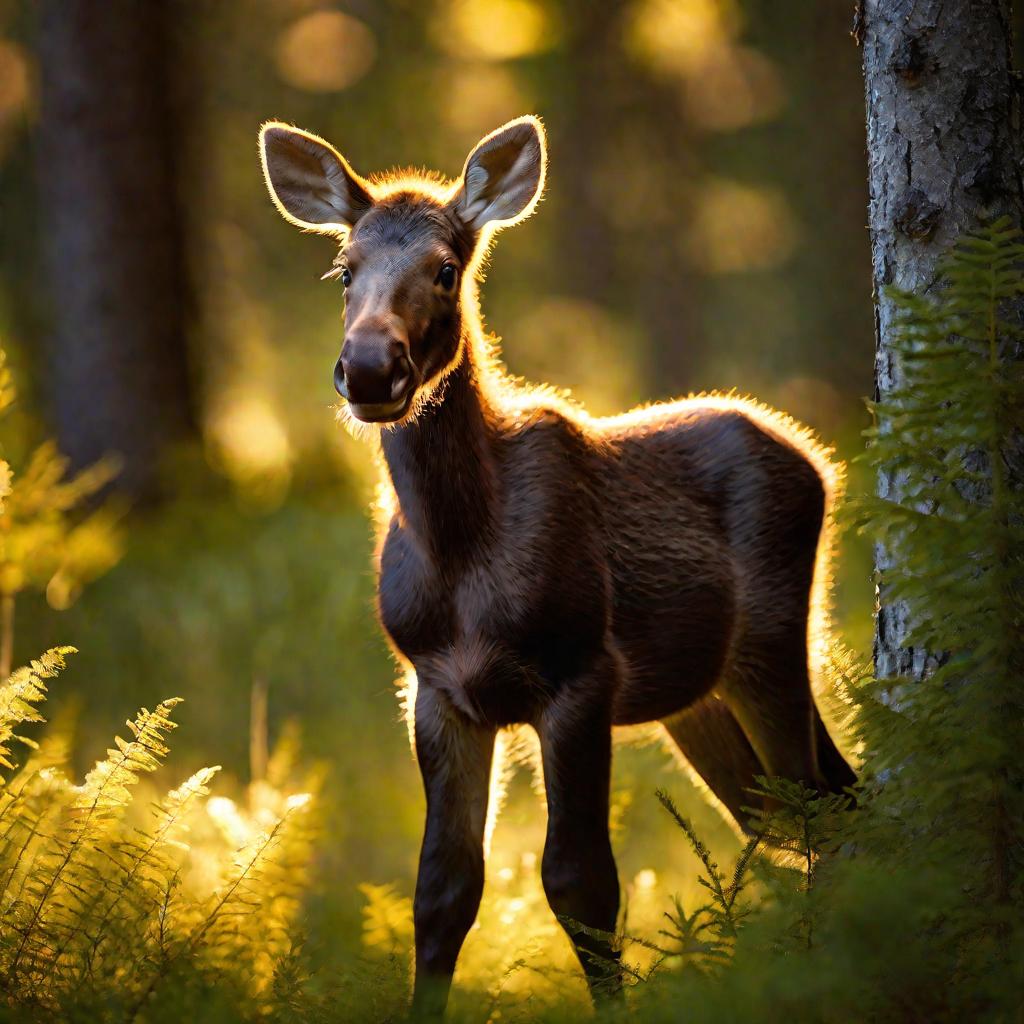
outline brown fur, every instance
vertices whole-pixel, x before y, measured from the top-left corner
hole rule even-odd
[[[722,803],[741,823],[755,774],[781,775],[833,790],[853,783],[853,774],[830,740],[814,704],[808,673],[808,618],[820,536],[827,512],[829,463],[803,430],[784,417],[738,399],[706,396],[598,420],[548,389],[527,388],[505,376],[480,328],[475,282],[495,227],[523,218],[537,201],[545,170],[540,124],[522,118],[483,140],[454,184],[404,177],[376,182],[361,180],[323,141],[276,124],[264,128],[264,159],[271,191],[285,215],[305,228],[349,231],[339,260],[348,288],[346,340],[336,377],[351,418],[385,423],[375,429],[385,468],[385,517],[378,551],[380,619],[401,661],[415,671],[415,744],[427,796],[427,820],[415,900],[418,1007],[442,1008],[459,949],[475,917],[483,883],[483,843],[496,730],[519,722],[534,726],[540,740],[549,819],[541,876],[553,910],[598,930],[615,929],[619,886],[607,832],[612,726],[660,720]],[[612,955],[603,939],[574,934],[588,978],[597,982],[605,969],[587,954]],[[462,285],[448,290],[439,282],[446,261],[457,266]]]

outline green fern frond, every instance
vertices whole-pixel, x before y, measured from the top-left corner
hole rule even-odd
[[[209,784],[220,769],[216,766],[201,769],[167,794],[153,810],[158,826],[151,832],[137,830],[137,838],[113,843],[110,850],[104,852],[116,870],[116,881],[97,902],[87,926],[89,947],[81,955],[78,969],[83,978],[95,972],[97,959],[110,937],[108,923],[116,917],[124,902],[130,902],[132,907],[120,924],[121,932],[127,927],[141,933],[150,914],[164,899],[163,883],[166,878],[175,876],[180,869],[181,853],[188,848],[180,839],[189,829],[187,816],[194,802],[209,795]],[[56,959],[65,951],[66,946],[57,951]],[[168,856],[173,851],[178,857]]]
[[[898,365],[898,387],[871,408],[875,420],[864,461],[886,484],[885,493],[853,503],[858,526],[886,547],[891,565],[881,580],[884,604],[901,603],[909,617],[906,644],[931,666],[925,679],[886,679],[853,688],[861,707],[860,727],[875,783],[857,838],[862,855],[887,847],[893,860],[921,871],[949,871],[964,900],[933,927],[956,948],[962,964],[985,962],[985,943],[1005,932],[1003,908],[1014,902],[1024,867],[1024,772],[1019,755],[1024,707],[1024,496],[1020,483],[1024,430],[1024,326],[1019,315],[1024,293],[1024,237],[1006,218],[959,242],[939,268],[939,280],[926,297],[891,292],[896,308],[894,349]]]
[[[691,823],[678,810],[669,796],[661,790],[656,796],[686,837],[704,870],[696,881],[710,894],[710,901],[687,913],[679,900],[675,900],[675,912],[665,913],[666,920],[674,926],[672,931],[664,930],[660,933],[673,941],[672,957],[681,957],[688,966],[702,972],[720,969],[730,961],[741,923],[750,911],[740,898],[748,889],[753,861],[762,844],[763,837],[760,832],[750,837],[738,855],[728,878],[720,869]]]
[[[181,698],[172,698],[160,703],[152,713],[143,707],[135,719],[125,722],[134,736],[130,742],[115,736],[116,749],[108,749],[106,758],[98,762],[87,775],[73,808],[85,813],[87,821],[93,816],[124,809],[130,799],[130,788],[137,783],[141,774],[154,772],[169,751],[162,738],[178,725],[169,718],[175,706],[181,703]]]
[[[17,479],[17,485],[9,500],[9,514],[28,521],[50,514],[70,512],[104,488],[117,474],[117,464],[111,460],[102,461],[68,477],[70,460],[61,454],[53,441],[46,441],[35,450]]]
[[[177,1005],[183,978],[200,991],[216,983],[235,994],[248,1020],[266,1018],[284,992],[294,1004],[302,977],[294,932],[308,878],[314,832],[308,794],[287,795],[296,760],[296,743],[280,745],[272,762],[273,772],[236,807],[236,824],[250,838],[239,852],[213,824],[213,809],[228,799],[210,797],[209,786],[218,768],[202,769],[159,800],[147,800],[153,774],[166,759],[176,699],[142,710],[78,786],[62,770],[69,754],[70,728],[50,726],[39,741],[21,734],[23,726],[41,723],[40,704],[72,648],[56,648],[0,683],[0,991],[7,1014],[26,1020],[131,1020],[148,1009],[148,998],[173,971],[176,984],[160,995],[160,1008]],[[74,476],[53,444],[40,445],[13,483],[7,462],[0,461],[0,664],[10,665],[15,597],[28,586],[44,591],[52,607],[66,607],[84,585],[120,558],[119,513],[108,505],[83,515],[77,510],[109,482],[115,469],[108,461]],[[13,385],[0,350],[0,415],[14,399]],[[19,745],[29,752],[20,768],[15,754]]]
[[[96,881],[102,878],[92,861],[107,822],[125,809],[131,798],[130,788],[138,782],[140,774],[154,771],[168,751],[161,738],[175,726],[168,716],[181,699],[175,698],[162,702],[152,713],[143,708],[135,720],[127,722],[135,738],[130,743],[116,737],[116,747],[91,770],[68,807],[65,822],[53,839],[31,862],[24,900],[16,906],[19,940],[6,972],[7,984],[13,984],[20,974],[59,969],[52,950],[63,950],[75,935],[80,933],[95,901]]]
[[[65,646],[51,649],[25,667],[16,670],[6,682],[0,685],[0,765],[12,770],[18,766],[12,759],[11,742],[19,739],[14,731],[20,724],[44,721],[36,708],[47,696],[46,681],[57,676],[66,665],[66,656],[76,652],[74,648]],[[0,775],[0,786],[6,781]]]

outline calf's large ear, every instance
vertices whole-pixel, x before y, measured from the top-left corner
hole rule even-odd
[[[332,234],[349,229],[373,204],[368,185],[333,147],[319,137],[279,122],[267,122],[260,131],[260,152],[265,177],[271,197],[285,219],[306,230]]]
[[[509,122],[481,140],[470,154],[465,165],[460,185],[452,201],[455,211],[468,226],[479,231],[487,225],[504,226],[516,223],[531,213],[543,190],[546,167],[546,147],[543,126],[536,117],[526,116]]]

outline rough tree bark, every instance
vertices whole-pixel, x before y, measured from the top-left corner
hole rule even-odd
[[[937,261],[957,238],[987,219],[1006,214],[1021,225],[1024,202],[1018,146],[1017,108],[1012,60],[1011,7],[1009,0],[862,0],[855,19],[855,36],[862,42],[866,100],[869,204],[876,324],[875,396],[884,398],[901,383],[901,371],[892,349],[894,308],[882,289],[890,285],[923,294],[935,283]],[[906,647],[909,609],[886,599],[886,573],[895,563],[899,552],[877,548],[875,561],[880,593],[874,646],[877,678],[924,678],[934,665],[936,654]],[[876,484],[881,497],[899,498],[901,480],[890,474],[882,474]]]
[[[104,0],[40,0],[37,43],[41,81],[41,104],[38,134],[38,187],[45,237],[47,292],[53,320],[46,370],[60,448],[78,468],[112,452],[121,458],[118,488],[144,499],[155,493],[160,455],[167,445],[193,432],[194,418],[186,354],[186,330],[191,305],[175,170],[176,133],[168,4],[161,0]]]

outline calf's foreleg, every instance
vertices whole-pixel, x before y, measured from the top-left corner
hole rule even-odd
[[[416,966],[413,1012],[418,1019],[440,1017],[445,1007],[458,954],[477,913],[484,884],[483,844],[495,731],[472,722],[456,709],[445,694],[420,681],[415,706],[415,746],[425,790],[427,811],[414,903]]]
[[[617,963],[619,954],[607,939],[577,928],[572,922],[607,933],[615,930],[619,904],[618,876],[610,842],[608,823],[611,750],[610,674],[614,669],[610,658],[596,665],[591,673],[570,683],[545,711],[538,723],[548,810],[548,827],[542,862],[542,882],[551,908],[561,920],[573,943],[594,994],[617,992],[621,983]]]

